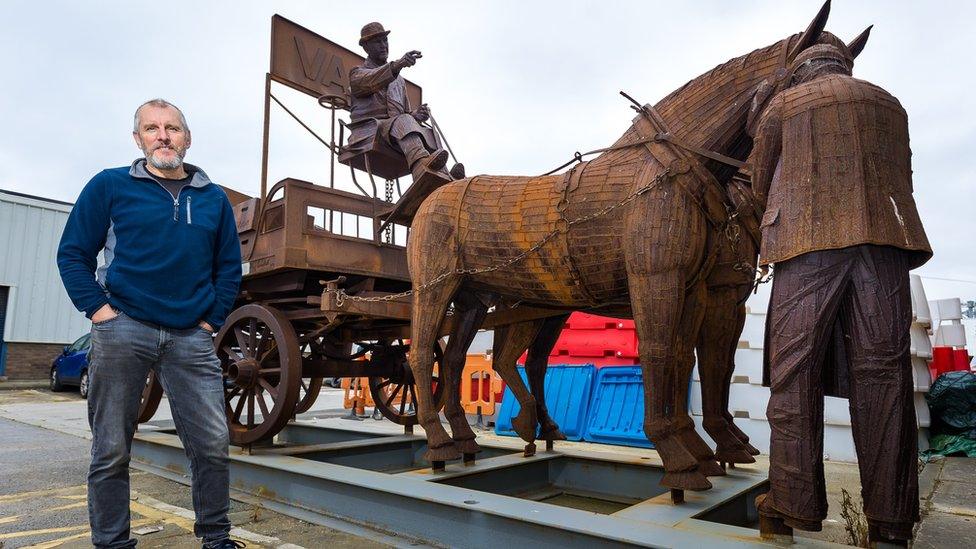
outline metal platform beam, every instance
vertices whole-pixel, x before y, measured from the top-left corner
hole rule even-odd
[[[291,507],[307,521],[309,512],[344,522],[382,532],[410,544],[417,541],[453,547],[510,546],[557,547],[630,546],[718,548],[768,546],[749,525],[757,519],[753,499],[765,489],[766,480],[757,473],[734,468],[726,477],[712,477],[713,490],[687,494],[683,505],[672,505],[666,490],[657,485],[663,472],[658,459],[606,454],[595,456],[567,449],[524,457],[518,444],[487,446],[474,465],[448,464],[445,472],[435,473],[421,460],[427,444],[422,436],[369,433],[333,421],[329,426],[292,424],[282,432],[276,445],[247,454],[231,449],[231,487],[273,503],[276,510],[288,514]],[[177,437],[169,432],[138,432],[132,446],[133,466],[172,477],[188,478],[187,459]],[[829,545],[797,538],[805,546]]]

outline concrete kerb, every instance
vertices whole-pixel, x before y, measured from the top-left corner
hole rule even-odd
[[[40,389],[48,388],[50,383],[49,380],[42,379],[40,380],[0,380],[0,391],[7,390],[17,390]]]

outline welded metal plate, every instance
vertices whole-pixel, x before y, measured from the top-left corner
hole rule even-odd
[[[524,457],[517,441],[492,443],[473,465],[450,463],[444,472],[434,472],[420,460],[426,444],[423,436],[383,433],[381,424],[350,424],[337,419],[306,423],[292,423],[283,430],[275,445],[246,455],[231,449],[231,487],[261,498],[278,511],[308,519],[310,510],[335,529],[338,517],[362,536],[364,526],[402,540],[404,546],[419,542],[453,547],[522,546],[554,547],[633,546],[678,547],[702,546],[719,547],[774,546],[761,541],[757,530],[747,527],[757,520],[753,497],[767,488],[764,474],[737,468],[724,477],[713,478],[714,490],[686,494],[683,505],[672,505],[665,490],[657,486],[664,469],[653,451],[644,456],[607,454],[591,455],[571,448]],[[133,466],[187,482],[188,466],[181,444],[171,431],[137,433],[133,446]],[[797,538],[801,546],[830,546],[823,543]]]

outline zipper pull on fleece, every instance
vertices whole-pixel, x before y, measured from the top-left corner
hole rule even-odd
[[[191,196],[188,196],[187,199],[186,210],[187,224],[192,224],[191,205]]]
[[[178,212],[179,200],[174,198],[173,217],[174,222],[178,221]]]

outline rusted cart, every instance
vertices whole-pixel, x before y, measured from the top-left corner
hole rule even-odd
[[[374,403],[383,416],[408,428],[416,423],[417,397],[408,363],[410,308],[409,296],[399,295],[411,289],[405,249],[408,227],[394,223],[380,229],[394,207],[393,198],[422,200],[425,189],[400,190],[399,178],[410,173],[400,154],[380,139],[364,153],[352,155],[342,148],[344,123],[335,116],[349,105],[345,83],[307,79],[300,51],[287,49],[319,47],[315,59],[332,59],[331,64],[356,62],[353,53],[277,15],[272,19],[272,66],[266,90],[266,128],[269,100],[281,102],[270,93],[272,80],[312,95],[331,113],[332,138],[327,144],[331,154],[329,187],[289,178],[279,182],[266,192],[267,130],[261,198],[252,198],[225,188],[233,204],[242,251],[244,274],[238,301],[214,341],[223,370],[226,409],[232,444],[247,446],[272,439],[293,417],[311,408],[326,377],[368,377]],[[144,392],[139,421],[151,419],[163,395],[160,385],[151,373]],[[336,160],[350,167],[352,180],[362,195],[333,188]],[[439,410],[443,406],[444,384],[438,382],[436,372],[442,371],[443,352],[439,343],[435,347],[435,402]],[[552,313],[522,307],[505,315],[509,323]],[[486,327],[506,322],[497,315],[490,315]],[[356,179],[356,169],[372,188],[371,194]],[[333,290],[340,289],[354,299],[341,299]],[[409,83],[409,93],[420,94],[420,88]],[[441,330],[446,334],[452,326],[449,318]],[[385,189],[380,199],[377,178]]]
[[[224,374],[226,408],[232,444],[247,446],[273,438],[295,415],[311,408],[326,377],[368,377],[371,394],[378,410],[388,419],[409,428],[416,423],[417,398],[408,361],[410,305],[409,298],[396,295],[410,289],[404,245],[386,241],[378,226],[391,203],[294,179],[285,179],[272,187],[264,204],[257,198],[246,199],[234,207],[246,267],[237,304],[214,340]],[[486,327],[554,314],[549,311],[521,308],[489,316]],[[158,383],[151,378],[144,395],[141,421],[150,420],[162,396]],[[340,288],[348,295],[377,299],[366,301],[339,298],[328,290]],[[443,407],[444,386],[435,376],[435,403]],[[444,355],[439,343],[434,350],[439,372]],[[441,330],[447,334],[451,327],[450,317]]]

